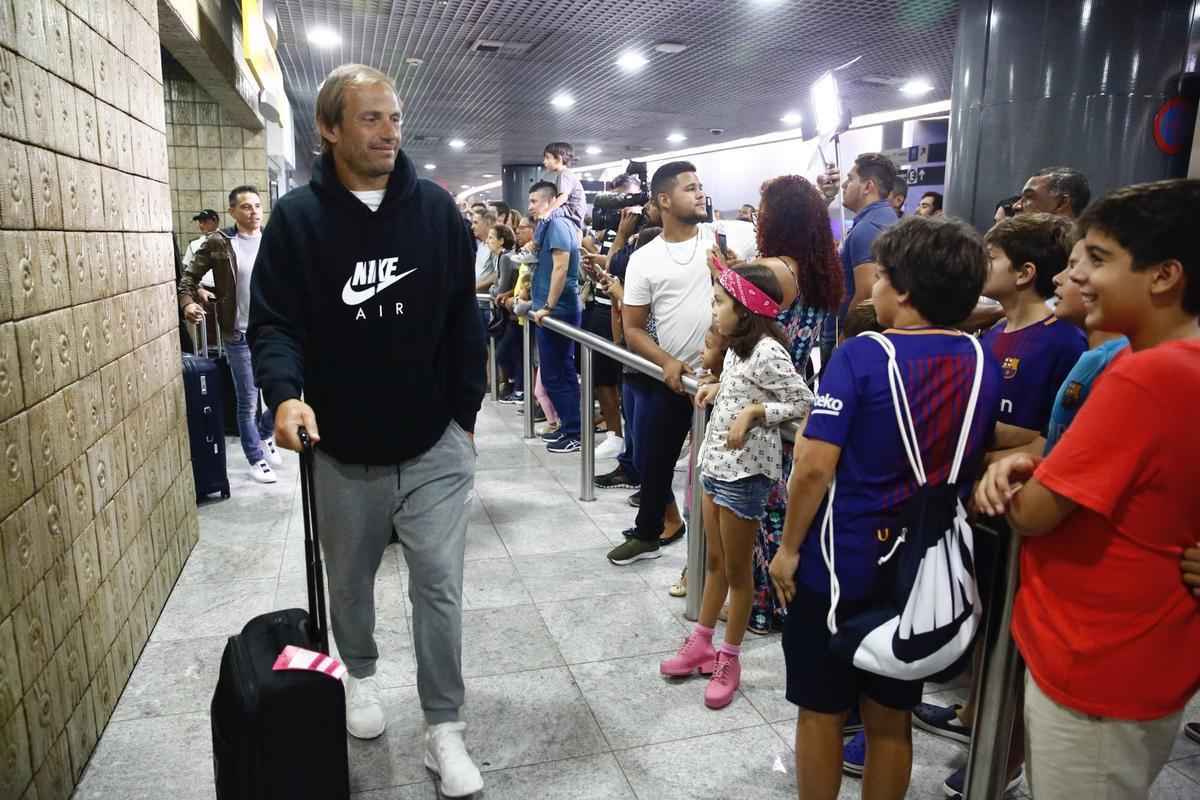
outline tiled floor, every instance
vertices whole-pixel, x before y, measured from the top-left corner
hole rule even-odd
[[[795,710],[784,699],[783,663],[777,637],[748,639],[741,695],[723,712],[702,707],[703,682],[666,682],[657,675],[657,661],[685,636],[684,602],[666,594],[685,560],[685,544],[673,545],[662,558],[616,569],[603,556],[633,519],[624,492],[599,492],[596,503],[578,502],[579,456],[550,456],[539,444],[523,442],[515,408],[486,404],[479,419],[477,493],[470,524],[465,576],[464,651],[470,746],[485,773],[484,798],[662,799],[796,796],[790,747]],[[305,605],[302,525],[298,504],[298,466],[292,456],[274,487],[254,485],[239,465],[230,470],[234,498],[201,507],[201,535],[82,779],[78,798],[213,798],[209,708],[224,640],[251,617],[272,608]],[[352,789],[361,800],[415,800],[438,796],[421,762],[421,725],[406,597],[407,573],[400,554],[390,547],[378,582],[380,677],[390,725],[382,740],[350,743]],[[939,798],[946,773],[966,760],[963,749],[917,730],[911,798]],[[1200,798],[1200,746],[1181,738],[1153,793],[1154,800]],[[858,798],[860,782],[846,778],[842,797]],[[930,687],[948,700],[964,692],[957,687]],[[241,461],[237,443],[230,439],[231,465]],[[1189,719],[1200,719],[1200,704],[1194,702]]]

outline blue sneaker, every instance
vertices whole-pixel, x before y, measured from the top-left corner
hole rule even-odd
[[[942,706],[924,703],[920,703],[913,709],[913,723],[916,727],[938,736],[969,745],[971,740],[971,728],[960,721],[956,713],[962,705]]]
[[[866,744],[865,733],[860,731],[845,743],[843,751],[843,773],[850,776],[861,778],[864,772],[866,752]]]
[[[850,712],[843,727],[843,737],[864,731],[864,726],[861,717],[859,707],[855,706]]]
[[[943,785],[943,790],[946,797],[952,800],[962,800],[965,781],[965,767],[957,770],[946,779]],[[1023,766],[1014,778],[1010,779],[1005,788],[1006,794],[1015,790],[1020,787],[1023,777]]]

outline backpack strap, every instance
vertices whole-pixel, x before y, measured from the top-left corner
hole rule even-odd
[[[891,341],[881,334],[872,331],[861,334],[877,342],[885,352],[888,360],[887,373],[899,432],[911,470],[918,485],[923,486],[928,482],[920,451],[919,442],[907,398],[904,382],[897,363],[895,348]]]
[[[972,344],[976,353],[976,365],[972,388],[959,438],[951,471],[947,481],[951,484],[957,483],[979,397],[984,369],[984,357],[980,342],[973,336],[967,336]]]

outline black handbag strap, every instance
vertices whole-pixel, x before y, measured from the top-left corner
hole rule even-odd
[[[301,496],[305,538],[307,593],[313,638],[323,653],[330,654],[324,588],[323,567],[318,528],[318,522],[314,481],[314,447],[305,428],[300,426],[298,434],[302,447],[300,458],[301,464]]]

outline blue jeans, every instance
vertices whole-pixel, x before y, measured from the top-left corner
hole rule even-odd
[[[775,483],[764,475],[759,474],[730,481],[725,481],[702,475],[702,484],[704,492],[712,498],[715,504],[725,508],[743,520],[757,520],[763,516],[768,496]]]
[[[249,463],[255,464],[264,459],[262,441],[273,436],[274,428],[274,411],[268,407],[264,409],[256,425],[255,418],[259,403],[259,390],[254,381],[250,350],[244,333],[237,333],[223,340],[232,374],[236,399],[237,419],[242,449]]]
[[[579,440],[581,432],[580,407],[580,390],[575,366],[574,341],[538,326],[536,331],[542,383],[560,417],[560,432],[564,437]],[[580,314],[577,309],[571,317],[555,317],[568,324],[579,326]]]
[[[632,373],[625,373],[622,389],[622,397],[624,424],[624,449],[617,459],[626,476],[632,483],[640,485],[641,481],[640,473],[637,466],[639,425],[638,412],[638,394],[634,387],[634,382]]]

